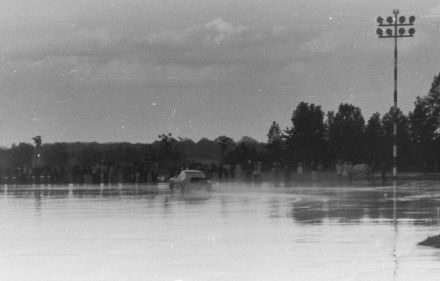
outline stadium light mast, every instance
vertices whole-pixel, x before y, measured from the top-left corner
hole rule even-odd
[[[398,8],[393,10],[394,17],[389,16],[385,19],[381,17],[377,17],[377,22],[379,27],[376,31],[379,39],[387,38],[394,39],[394,101],[392,113],[393,113],[393,178],[395,179],[397,175],[397,107],[397,58],[398,60],[397,44],[398,38],[410,37],[414,37],[415,30],[412,26],[414,26],[415,16],[410,16],[408,19],[404,16],[398,17],[399,12]]]

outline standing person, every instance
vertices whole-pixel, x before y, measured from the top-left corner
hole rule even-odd
[[[249,182],[252,180],[253,167],[253,164],[251,160],[249,160],[246,167],[245,174],[245,179],[248,183]]]
[[[236,175],[236,171],[235,168],[236,168],[235,164],[230,164],[229,167],[229,175],[232,181],[233,180],[234,180]]]
[[[272,172],[273,178],[275,182],[278,182],[278,180],[280,169],[280,163],[278,161],[274,161],[272,167]]]
[[[353,172],[353,167],[354,167],[351,161],[349,161],[348,166],[348,172],[349,182],[352,182]]]
[[[289,184],[290,182],[290,176],[291,168],[289,164],[290,163],[286,163],[283,170],[284,170],[284,178],[285,184]]]
[[[317,178],[317,166],[316,162],[312,160],[310,167],[311,165],[311,177],[313,182],[316,182]]]
[[[381,170],[382,184],[385,184],[386,182],[386,166],[385,162],[382,162],[381,166]]]
[[[215,162],[212,162],[210,166],[210,173],[212,176],[213,179],[216,176],[217,172],[217,166]]]
[[[229,164],[224,164],[222,168],[223,168],[224,179],[225,178],[227,180],[229,180],[230,176],[229,171],[230,173],[230,168]]]
[[[376,165],[374,159],[371,164],[371,167],[370,172],[368,176],[369,179],[368,180],[372,182],[374,185],[375,183],[375,175]]]
[[[299,161],[298,166],[296,171],[299,178],[300,182],[302,182],[302,175],[304,171],[301,161],[300,163]]]
[[[345,182],[348,178],[349,172],[348,173],[349,167],[349,165],[347,161],[345,161],[343,165],[342,175]]]
[[[256,165],[255,169],[253,173],[253,177],[255,182],[260,183],[262,180],[262,162],[260,161],[258,161]]]
[[[343,167],[342,161],[338,160],[336,164],[335,171],[336,169],[336,173],[339,181],[340,182],[342,181]]]
[[[218,179],[220,182],[223,178],[223,173],[224,171],[223,166],[224,165],[220,164],[219,165],[217,168],[217,173]]]
[[[237,179],[242,180],[242,172],[243,174],[242,165],[241,167],[240,163],[237,163],[235,171],[235,175]]]

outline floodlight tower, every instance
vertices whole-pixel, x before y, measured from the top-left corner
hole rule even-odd
[[[33,156],[32,161],[32,167],[35,168],[40,168],[43,166],[44,166],[43,160],[42,141],[41,136],[37,136],[31,139],[33,139],[35,143],[35,144]]]
[[[376,32],[379,38],[389,38],[394,39],[394,101],[392,113],[393,113],[393,178],[395,179],[397,175],[397,143],[396,145],[397,137],[397,57],[397,39],[405,37],[413,37],[416,30],[412,27],[414,24],[415,16],[411,16],[407,19],[403,16],[398,17],[399,12],[398,8],[393,10],[394,17],[390,16],[386,17],[386,23],[383,17],[377,17],[377,21],[379,28],[377,28]]]

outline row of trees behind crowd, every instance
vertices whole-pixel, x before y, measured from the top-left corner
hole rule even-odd
[[[49,175],[53,182],[82,182],[85,174],[91,182],[111,181],[111,177],[120,177],[114,182],[138,182],[157,181],[160,176],[168,177],[173,176],[182,168],[197,168],[211,172],[225,169],[226,174],[235,167],[249,169],[257,164],[267,171],[277,167],[285,170],[294,169],[301,162],[306,170],[314,165],[334,170],[334,166],[337,161],[349,161],[353,163],[367,163],[373,168],[390,167],[392,156],[392,139],[394,118],[397,122],[398,166],[400,170],[427,171],[437,171],[439,167],[440,143],[440,75],[435,77],[428,94],[416,99],[413,110],[406,115],[399,110],[394,113],[392,109],[382,116],[375,112],[366,122],[360,108],[343,102],[337,110],[324,113],[319,105],[303,102],[298,104],[291,117],[292,126],[282,130],[275,120],[269,128],[266,144],[245,136],[238,142],[227,136],[221,136],[213,140],[204,138],[196,142],[190,139],[177,138],[169,134],[160,135],[156,141],[150,144],[112,143],[63,143],[43,144],[44,165],[37,170],[32,165],[34,146],[27,143],[20,143],[9,148],[0,148],[0,178],[18,179],[22,182],[29,182],[31,177],[37,175]]]
[[[387,113],[382,116],[378,113],[374,113],[366,122],[360,108],[349,104],[341,104],[336,112],[330,111],[325,115],[320,106],[301,102],[294,111],[291,119],[292,127],[282,131],[277,123],[273,122],[268,134],[268,147],[271,157],[278,159],[282,159],[284,155],[305,163],[322,162],[327,166],[339,160],[357,163],[366,163],[375,168],[383,165],[390,166],[392,157],[393,124],[395,119],[397,124],[398,167],[402,170],[425,171],[439,171],[440,152],[440,75],[435,76],[428,94],[417,98],[414,104],[414,109],[406,115],[398,108],[395,112],[392,107]]]

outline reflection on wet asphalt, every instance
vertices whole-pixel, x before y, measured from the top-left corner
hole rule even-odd
[[[440,193],[436,182],[406,182],[391,186],[337,186],[331,185],[275,186],[265,183],[261,185],[248,185],[231,183],[215,185],[213,191],[198,189],[171,192],[166,185],[108,186],[0,186],[0,192],[0,258],[0,271],[7,280],[420,280],[436,280],[440,274],[440,255],[438,250],[417,246],[417,242],[440,232]]]

